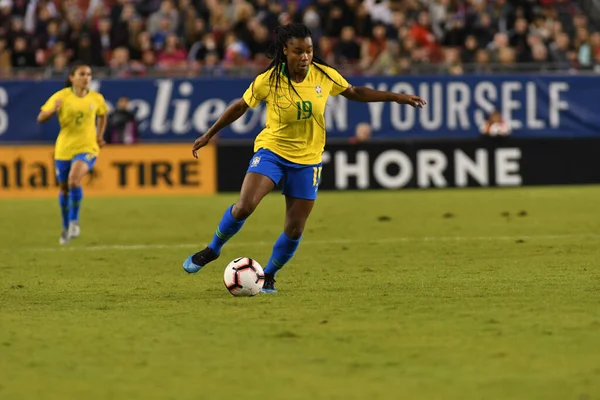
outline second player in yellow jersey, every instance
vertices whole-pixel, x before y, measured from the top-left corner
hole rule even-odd
[[[79,212],[83,194],[81,186],[82,179],[93,167],[101,147],[104,143],[103,137],[106,126],[107,113],[108,109],[103,96],[99,93],[89,89],[91,78],[91,69],[86,65],[79,65],[73,68],[66,83],[65,88],[53,94],[41,108],[38,118],[38,122],[43,123],[56,114],[61,128],[56,141],[54,157],[56,173],[60,187],[59,199],[61,207],[63,226],[59,242],[64,245],[69,242],[71,238],[78,237],[80,233],[79,220]]]

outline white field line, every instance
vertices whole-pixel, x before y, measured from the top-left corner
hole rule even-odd
[[[496,236],[464,236],[400,237],[371,239],[367,240],[351,239],[332,239],[320,241],[310,240],[303,240],[302,245],[314,246],[353,244],[375,244],[415,242],[455,242],[488,241],[544,240],[552,240],[586,238],[600,238],[600,234],[583,234],[528,235]],[[41,248],[31,248],[22,250],[38,252],[81,251],[129,250],[179,249],[199,249],[205,247],[199,242],[197,243],[163,244],[114,244],[83,246],[61,246]],[[227,244],[227,247],[272,246],[276,237],[271,241],[245,241],[240,242],[233,240]]]

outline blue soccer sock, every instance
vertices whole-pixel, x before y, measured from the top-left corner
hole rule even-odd
[[[69,220],[69,213],[70,209],[69,204],[70,199],[69,198],[69,193],[65,194],[64,192],[60,191],[59,194],[59,204],[61,209],[62,221],[62,225],[63,229],[67,229],[68,228]]]
[[[245,220],[238,220],[233,217],[232,212],[233,204],[225,212],[219,224],[217,229],[214,234],[212,241],[208,247],[212,249],[215,253],[220,254],[222,248],[224,244],[240,230],[245,222]]]
[[[273,249],[272,254],[264,270],[265,274],[276,274],[293,256],[299,245],[301,238],[294,240],[290,238],[284,233],[282,233],[275,243]]]
[[[79,221],[79,215],[80,207],[83,196],[83,191],[81,186],[70,188],[70,208],[69,221]]]

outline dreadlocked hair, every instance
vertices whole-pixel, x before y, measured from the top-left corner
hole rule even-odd
[[[284,52],[284,48],[290,39],[297,38],[303,39],[313,36],[310,30],[305,24],[295,23],[275,27],[275,37],[266,54],[268,58],[272,59],[271,63],[261,74],[267,73],[270,69],[269,81],[271,89],[276,92],[281,87],[282,71],[287,82],[290,96],[288,107],[296,106],[293,100],[294,94],[301,99],[302,98],[293,85],[291,80],[291,76]],[[335,84],[339,86],[340,84],[335,81],[322,67],[327,67],[331,68],[331,66],[317,56],[313,55],[311,66],[322,72],[329,79]],[[278,109],[283,108],[278,104],[276,104]]]

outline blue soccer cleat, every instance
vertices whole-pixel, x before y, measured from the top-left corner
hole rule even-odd
[[[260,292],[267,293],[276,293],[277,291],[275,288],[274,284],[275,284],[274,274],[265,274],[265,278],[263,287]]]
[[[188,274],[197,273],[201,269],[207,264],[215,260],[219,257],[219,254],[214,252],[211,248],[207,247],[205,249],[188,257],[183,264],[183,268]]]

